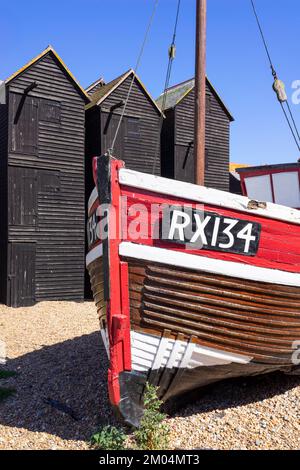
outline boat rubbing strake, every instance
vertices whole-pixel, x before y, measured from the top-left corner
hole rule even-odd
[[[225,378],[258,374],[278,370],[289,372],[297,368],[294,358],[296,342],[300,337],[300,211],[270,203],[256,205],[247,198],[195,185],[170,180],[125,169],[123,162],[107,156],[94,158],[94,177],[96,185],[89,202],[88,238],[89,244],[87,263],[94,297],[99,314],[102,337],[109,357],[108,385],[110,400],[119,410],[125,421],[137,426],[142,412],[142,399],[146,381],[159,386],[159,395],[165,401],[199,387]]]

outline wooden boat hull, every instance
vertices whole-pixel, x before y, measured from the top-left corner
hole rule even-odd
[[[296,240],[300,233],[298,210],[287,213],[278,207],[279,220],[273,218],[274,208],[270,208],[267,214],[252,214],[228,207],[214,206],[214,210],[220,214],[229,210],[231,217],[247,218],[262,226],[257,254],[250,256],[237,253],[199,249],[188,246],[170,245],[164,240],[138,236],[134,239],[130,224],[133,220],[131,213],[132,204],[138,201],[146,203],[158,197],[154,192],[122,183],[122,163],[102,157],[95,161],[95,180],[99,184],[97,194],[91,197],[89,215],[99,233],[92,235],[87,262],[93,293],[99,316],[102,337],[109,357],[108,385],[111,402],[127,422],[137,426],[142,414],[143,392],[147,381],[159,387],[159,396],[166,401],[197,388],[226,378],[267,373],[275,370],[290,371],[296,369],[295,346],[300,336],[300,249]],[[114,208],[116,232],[103,240],[100,233],[101,215],[96,221],[94,216],[99,210],[100,200],[107,204],[108,227],[112,228],[111,208]],[[267,245],[271,234],[275,239],[276,257],[268,252]],[[126,211],[122,211],[122,194],[126,193]],[[146,224],[145,214],[141,214],[140,225]],[[245,197],[237,200],[247,208]],[[169,204],[171,194],[162,196]],[[176,207],[183,202],[176,195]],[[194,185],[186,185],[187,190],[194,191]],[[156,178],[156,182],[162,185],[164,179]],[[155,228],[155,219],[149,226]],[[135,178],[142,174],[134,173]],[[289,250],[283,257],[287,246]]]

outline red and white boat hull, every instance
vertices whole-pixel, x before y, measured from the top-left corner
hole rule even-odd
[[[126,170],[121,162],[105,156],[94,159],[94,174],[96,186],[90,198],[88,230],[90,248],[87,257],[87,266],[99,315],[102,336],[110,361],[108,384],[110,399],[127,422],[138,425],[142,410],[143,393],[146,381],[159,386],[159,394],[165,401],[202,386],[225,378],[264,373],[275,370],[291,371],[297,368],[295,349],[300,335],[300,211],[270,204],[256,206],[247,198],[202,187]]]

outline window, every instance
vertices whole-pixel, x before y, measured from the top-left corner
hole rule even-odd
[[[126,133],[127,137],[132,138],[140,138],[140,126],[139,119],[137,118],[127,118],[127,131]]]
[[[61,120],[61,104],[58,102],[47,100],[42,99],[41,101],[40,99],[40,106],[39,117],[40,121],[44,121],[49,122],[60,124]]]
[[[299,175],[298,171],[293,171],[289,172],[276,173],[272,174],[273,184],[274,189],[275,203],[295,208],[300,208],[300,196],[299,179]]]
[[[273,202],[272,188],[271,183],[270,175],[262,175],[260,176],[246,177],[245,180],[246,189],[248,198],[266,202]]]
[[[247,196],[252,199],[256,199],[261,201],[272,202],[290,207],[296,208],[300,208],[300,192],[299,175],[298,171],[291,171],[287,172],[283,171],[283,172],[272,173],[264,175],[245,177],[245,183]]]

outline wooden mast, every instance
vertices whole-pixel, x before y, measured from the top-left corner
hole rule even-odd
[[[206,0],[197,0],[196,19],[196,37],[195,60],[195,119],[194,142],[195,177],[195,184],[204,185],[205,165],[205,119],[206,97],[206,18],[207,4]]]

